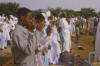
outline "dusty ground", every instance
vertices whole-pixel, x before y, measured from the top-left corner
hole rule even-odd
[[[73,53],[75,58],[74,61],[75,66],[78,66],[77,62],[78,63],[79,62],[83,62],[83,61],[88,59],[88,53],[92,51],[93,51],[93,40],[94,40],[92,36],[88,34],[85,34],[81,36],[80,37],[77,43],[75,40],[75,38],[71,39],[73,40],[72,43],[72,53]],[[9,45],[8,48],[2,51],[0,49],[0,66],[13,66],[13,61],[10,47]],[[83,47],[82,51],[81,49],[80,51],[77,47],[80,43]],[[53,66],[70,66],[68,65],[50,65]],[[85,64],[85,66],[86,66],[86,65]]]
[[[85,34],[81,35],[78,41],[79,42],[74,42],[76,41],[72,42],[72,53],[73,53],[75,57],[74,61],[75,59],[75,66],[77,66],[77,62],[83,62],[87,60],[88,60],[88,53],[94,50],[94,46],[93,41],[94,41],[93,36],[92,36],[88,34]],[[79,50],[77,46],[79,45],[80,43],[83,47],[83,49]],[[72,39],[75,40],[75,38]],[[93,60],[93,57],[92,58]]]

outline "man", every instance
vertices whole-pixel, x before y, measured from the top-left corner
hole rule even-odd
[[[97,28],[96,36],[95,45],[95,51],[100,51],[100,21]]]
[[[15,29],[12,33],[12,39],[11,46],[12,52],[14,59],[14,66],[36,66],[34,61],[35,59],[35,51],[36,47],[35,49],[36,42],[36,38],[34,34],[35,33],[32,33],[33,28],[34,30],[34,25],[32,21],[32,13],[29,9],[25,8],[20,8],[17,13],[18,19],[18,23],[15,27]]]
[[[60,21],[59,26],[62,30],[62,34],[64,38],[63,51],[64,52],[70,52],[71,46],[71,40],[70,29],[67,21],[66,20],[64,13],[63,15],[62,13]]]

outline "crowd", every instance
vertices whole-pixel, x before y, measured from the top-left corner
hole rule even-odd
[[[1,48],[2,50],[7,48],[7,42],[10,41],[12,53],[14,58],[14,65],[17,66],[49,66],[49,64],[58,64],[59,62],[60,54],[63,53],[71,53],[72,45],[71,41],[72,42],[71,38],[75,36],[78,41],[79,36],[82,34],[82,31],[91,33],[91,34],[95,36],[96,34],[97,26],[99,22],[99,17],[94,17],[86,18],[83,16],[79,16],[77,17],[73,15],[67,15],[63,13],[62,13],[55,17],[50,11],[42,11],[34,17],[32,17],[32,11],[26,8],[20,8],[17,13],[16,16],[10,15],[4,16],[4,14],[0,16],[0,32]]]
[[[1,16],[0,14],[0,34],[1,46],[1,50],[5,49],[6,47],[7,49],[7,41],[8,43],[11,39],[10,37],[10,33],[13,29],[14,31],[15,25],[16,23],[17,25],[18,19],[12,15],[6,16],[4,15],[6,14],[2,14]]]

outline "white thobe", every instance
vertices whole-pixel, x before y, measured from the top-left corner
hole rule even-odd
[[[68,23],[65,18],[61,18],[60,21],[59,25],[62,29],[62,34],[64,38],[63,51],[64,52],[65,51],[70,52],[71,46],[71,42],[70,29]]]
[[[15,20],[10,19],[9,21],[10,29],[13,30],[15,29],[15,25],[17,24],[17,19]]]
[[[59,39],[60,41],[60,37],[57,31],[57,30],[56,26],[53,26],[53,31],[52,36],[51,34],[52,40],[51,49],[48,54],[50,55],[48,55],[49,59],[49,62],[54,64],[58,63],[59,58],[60,56],[61,50],[60,49],[60,45],[58,41]]]
[[[70,22],[71,26],[71,35],[73,35],[75,31],[75,19],[73,18],[72,17]]]
[[[96,53],[100,52],[100,21],[97,28],[96,38],[95,43],[95,51]],[[97,57],[99,55],[94,55]],[[99,61],[100,59],[100,54],[99,56]]]
[[[5,23],[2,24],[4,25],[0,28],[4,31],[2,33],[1,31],[1,36],[0,37],[3,42],[3,44],[1,46],[2,50],[4,47],[7,47],[7,41],[10,40],[10,36],[9,32],[10,32],[9,24]]]
[[[100,21],[97,28],[96,38],[95,43],[95,51],[100,51]]]

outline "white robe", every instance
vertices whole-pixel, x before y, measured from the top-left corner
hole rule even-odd
[[[13,30],[15,29],[15,26],[18,22],[17,18],[13,19],[10,19],[9,21],[10,29]]]
[[[95,51],[100,51],[100,21],[97,28],[96,38],[95,43]]]
[[[72,36],[75,32],[75,19],[73,18],[72,17],[70,22],[71,26],[71,34]]]
[[[9,24],[5,23],[3,23],[3,26],[1,28],[3,31],[1,35],[1,38],[5,40],[10,40],[10,34],[9,36],[10,29]]]
[[[60,45],[58,41],[59,39],[60,41],[60,37],[57,31],[57,29],[55,25],[53,28],[53,32],[51,36],[52,40],[51,49],[48,54],[50,55],[48,55],[49,61],[49,62],[54,64],[58,63],[59,58],[60,56],[61,50],[60,49]]]
[[[64,52],[65,51],[70,52],[71,46],[71,42],[70,29],[68,23],[65,18],[61,18],[60,21],[59,25],[62,29],[62,34],[64,38],[63,51]]]
[[[4,22],[1,28],[1,29],[4,31],[0,33],[0,38],[3,42],[1,46],[2,49],[4,49],[4,47],[7,47],[7,41],[10,40],[10,36],[9,32],[10,32],[9,24],[8,24]]]
[[[97,28],[96,36],[95,45],[95,51],[96,53],[100,52],[100,21]],[[94,55],[99,58],[98,60],[100,61],[100,55]]]
[[[44,13],[41,14],[44,16],[45,20],[46,23],[44,28],[43,29],[43,35],[44,33],[43,37],[46,37],[47,35],[46,30],[49,24],[48,16]]]

